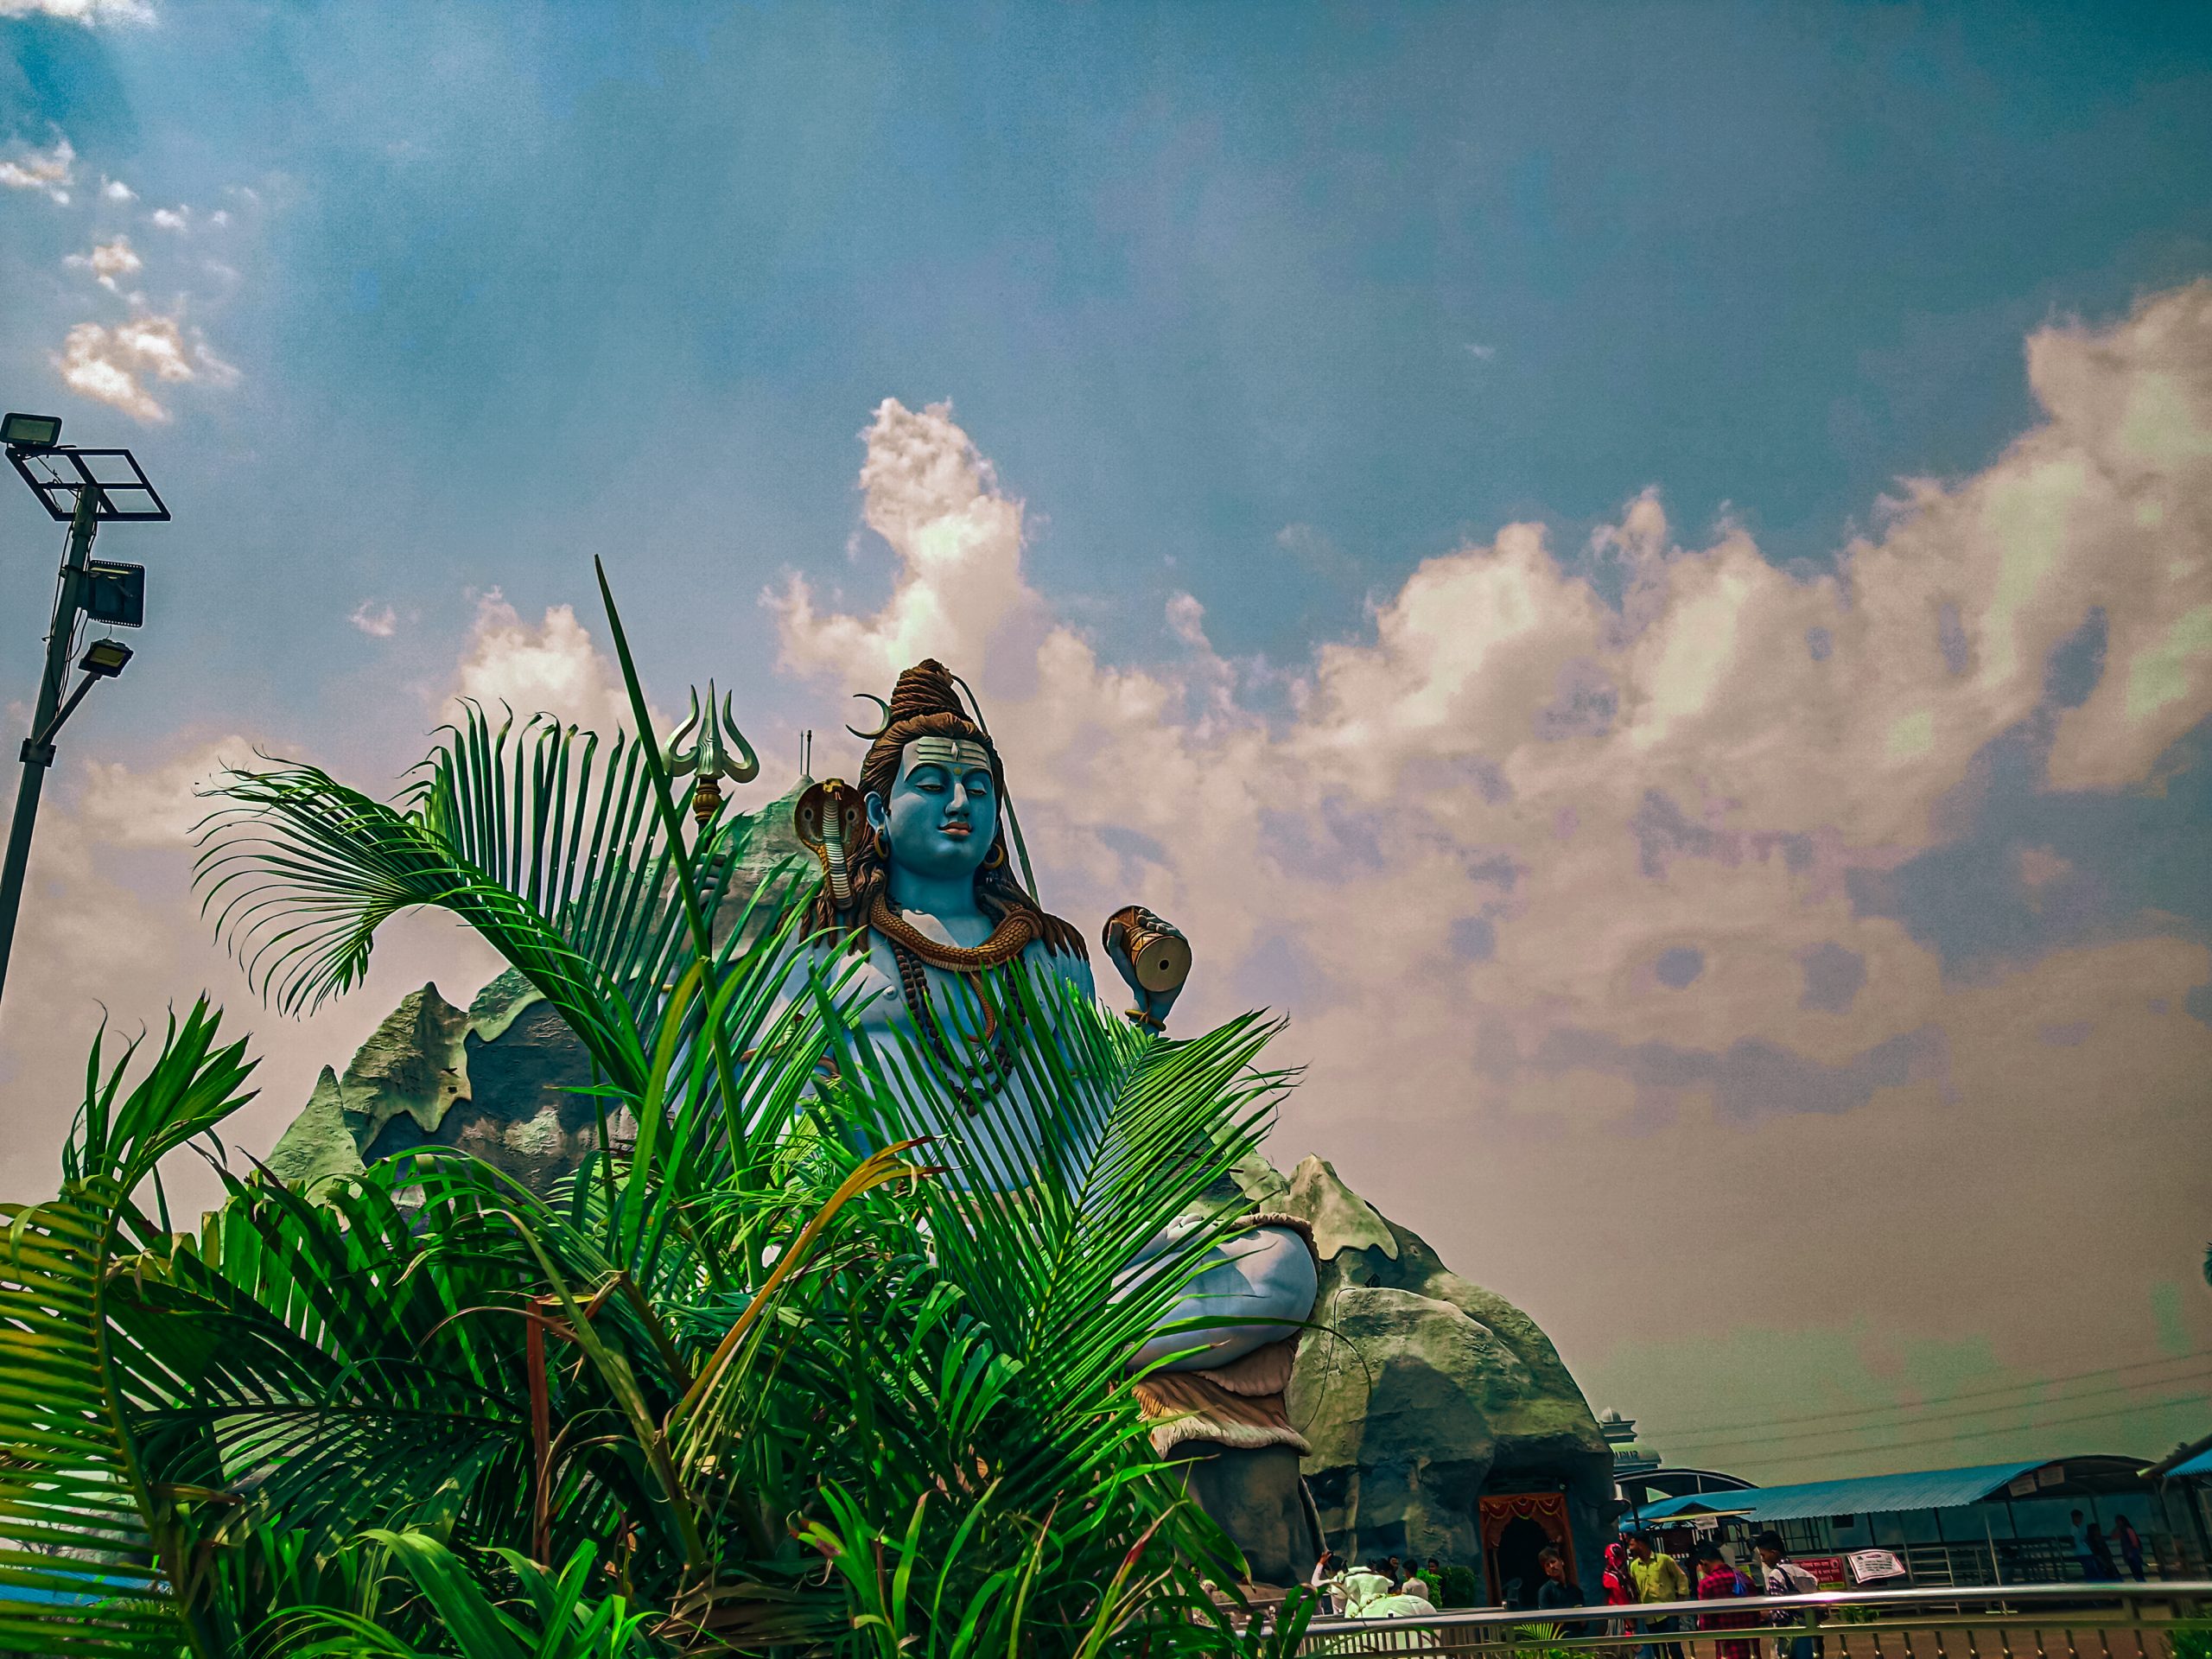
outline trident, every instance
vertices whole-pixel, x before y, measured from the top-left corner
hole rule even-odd
[[[759,775],[759,760],[734,721],[734,694],[726,695],[718,715],[715,683],[710,678],[703,716],[696,687],[691,688],[691,713],[669,740],[664,759],[672,778],[697,774],[692,798],[693,814],[702,831],[719,811],[723,798],[718,779],[726,778],[737,784],[749,783]],[[742,758],[734,760],[725,745],[725,738]],[[697,736],[685,745],[696,728]]]

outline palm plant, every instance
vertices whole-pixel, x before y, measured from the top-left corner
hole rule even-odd
[[[396,802],[377,802],[310,766],[277,764],[231,778],[207,827],[200,878],[219,929],[279,1007],[302,1009],[359,983],[381,924],[411,906],[442,907],[474,928],[558,1010],[593,1058],[600,1149],[552,1194],[531,1193],[472,1157],[424,1151],[312,1194],[225,1166],[226,1202],[191,1233],[170,1226],[155,1166],[242,1104],[248,1064],[203,1005],[175,1026],[135,1087],[98,1049],[56,1201],[10,1212],[0,1271],[0,1645],[86,1654],[629,1650],[1104,1654],[1230,1650],[1233,1640],[1201,1580],[1235,1579],[1235,1552],[1152,1457],[1123,1376],[1126,1357],[1172,1305],[1221,1227],[1204,1219],[1133,1275],[1116,1271],[1252,1147],[1287,1078],[1255,1069],[1271,1027],[1254,1018],[1169,1045],[1011,969],[985,989],[1008,1014],[1020,1088],[1055,1108],[1033,1149],[1037,1177],[1021,1193],[988,1192],[939,1172],[1010,1149],[947,1141],[921,1147],[914,1125],[952,1119],[914,1055],[899,1085],[853,1030],[840,960],[800,948],[797,881],[773,882],[728,916],[728,887],[755,826],[715,821],[689,836],[651,736],[601,741],[541,716],[517,728],[469,709]],[[640,734],[648,726],[626,639],[609,594],[607,611]]]

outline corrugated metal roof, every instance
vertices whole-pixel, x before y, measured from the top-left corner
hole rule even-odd
[[[2039,1460],[1868,1477],[1783,1486],[1686,1495],[1641,1508],[1638,1514],[1648,1522],[1700,1514],[1739,1516],[1761,1522],[1825,1516],[1964,1507],[2003,1489],[2012,1478],[2044,1466],[2048,1460]]]
[[[2194,1476],[2212,1476],[2212,1449],[2209,1449],[2165,1471],[2167,1477]]]

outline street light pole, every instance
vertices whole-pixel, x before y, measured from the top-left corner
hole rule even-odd
[[[0,990],[4,988],[43,779],[55,759],[54,736],[97,682],[119,675],[134,653],[112,636],[93,640],[77,665],[86,677],[65,701],[62,696],[80,614],[111,626],[136,627],[143,624],[144,567],[94,562],[89,556],[100,521],[168,522],[172,515],[128,448],[86,448],[60,443],[60,419],[10,411],[0,417],[0,450],[53,520],[70,525],[31,730],[20,749],[22,769],[4,860],[0,865]]]
[[[22,774],[18,788],[3,865],[0,865],[0,994],[3,991],[34,828],[44,778],[54,758],[53,728],[67,676],[80,599],[80,585],[97,530],[100,494],[98,485],[88,483],[78,490],[49,635],[45,664],[30,732],[22,746]]]

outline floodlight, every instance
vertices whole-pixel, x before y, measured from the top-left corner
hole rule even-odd
[[[0,421],[0,443],[10,448],[34,449],[51,448],[58,444],[62,424],[60,417],[9,412]]]
[[[78,664],[87,675],[97,677],[114,677],[120,675],[134,654],[130,648],[118,640],[105,639],[93,641],[86,648]]]

